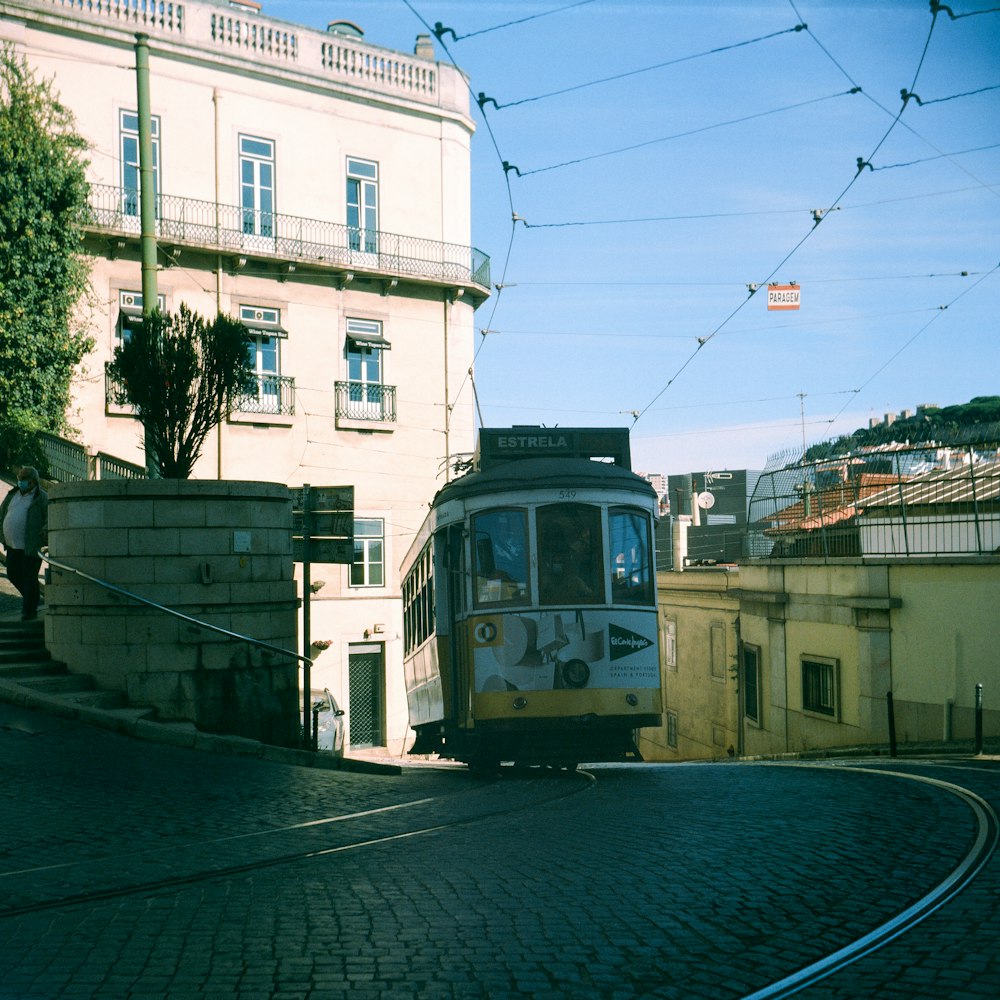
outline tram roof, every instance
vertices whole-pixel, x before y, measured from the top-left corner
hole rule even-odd
[[[631,471],[614,464],[585,459],[551,458],[524,459],[509,461],[482,471],[472,472],[445,485],[437,494],[434,501],[435,506],[448,501],[489,493],[552,488],[596,489],[616,489],[629,491],[655,498],[655,491],[649,482]]]

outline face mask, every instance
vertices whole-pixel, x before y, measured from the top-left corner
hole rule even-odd
[[[30,486],[30,482],[26,480],[18,480],[18,485],[19,489],[23,492],[27,492]]]

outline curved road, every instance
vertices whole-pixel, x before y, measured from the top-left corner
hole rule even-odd
[[[870,773],[865,768],[916,773],[969,789],[1000,808],[1000,771],[997,760],[888,761],[822,766],[759,764],[599,766],[577,775],[536,775],[477,783],[460,768],[408,766],[399,776],[323,771],[168,747],[0,705],[0,999],[85,997],[133,1000],[465,998],[743,998],[765,989],[888,922],[933,890],[976,843],[979,819],[967,803],[941,785]],[[967,888],[885,946],[793,995],[812,998],[990,998],[1000,995],[1000,927],[994,916],[1000,884],[1000,856],[993,856]]]

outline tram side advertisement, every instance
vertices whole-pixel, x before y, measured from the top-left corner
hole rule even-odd
[[[658,688],[660,683],[655,611],[586,609],[481,615],[471,619],[469,632],[473,655],[476,692],[531,691],[574,689]]]

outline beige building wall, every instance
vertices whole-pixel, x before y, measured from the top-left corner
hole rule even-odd
[[[731,593],[739,578],[736,572],[718,569],[658,573],[658,597],[660,620],[661,681],[663,688],[664,726],[640,731],[639,747],[644,759],[660,761],[725,758],[738,751],[737,708],[738,599]]]
[[[661,655],[667,725],[661,730],[643,730],[641,748],[647,760],[716,759],[732,744],[741,755],[752,756],[888,743],[889,737],[887,692],[892,691],[898,742],[972,739],[976,685],[984,685],[984,733],[1000,735],[1000,664],[991,646],[1000,599],[1000,559],[988,558],[935,560],[748,562],[738,568],[660,573]],[[712,627],[725,624],[729,666],[725,680],[712,674]],[[803,679],[808,670],[825,677],[831,685],[808,688]]]
[[[893,611],[892,678],[899,739],[937,739],[968,738],[973,734],[976,684],[984,684],[984,729],[995,734],[1000,731],[1000,661],[996,647],[997,619],[1000,612],[1000,560],[978,560],[966,562],[893,565],[891,572],[892,590],[900,599],[900,609]]]
[[[465,79],[451,64],[269,19],[214,2],[74,8],[42,0],[0,0],[0,40],[9,39],[70,106],[90,146],[88,175],[96,198],[115,206],[122,180],[121,114],[136,111],[135,32],[149,35],[151,110],[159,129],[159,189],[165,211],[212,223],[216,207],[241,205],[240,136],[263,139],[273,144],[274,211],[286,233],[301,225],[302,249],[293,253],[255,237],[223,249],[210,238],[159,229],[157,292],[170,312],[184,304],[207,317],[251,306],[280,310],[280,375],[295,382],[284,412],[236,412],[206,443],[193,477],[264,481],[296,486],[354,485],[356,517],[384,522],[383,583],[352,587],[347,565],[313,566],[312,579],[324,584],[311,601],[311,636],[331,643],[317,657],[311,687],[331,690],[352,721],[350,658],[358,650],[381,658],[375,742],[399,754],[410,739],[402,678],[399,562],[457,456],[473,452],[473,393],[466,375],[473,361],[474,309],[487,297],[489,277],[460,271],[471,264],[470,143],[474,129]],[[78,317],[96,343],[76,378],[69,421],[87,448],[143,465],[142,428],[127,409],[106,401],[104,371],[118,340],[122,294],[141,292],[137,215],[124,215],[87,231],[92,280]],[[390,348],[382,351],[381,385],[395,388],[395,419],[356,419],[338,413],[334,386],[348,381],[347,320],[378,321]],[[347,158],[377,163],[379,255],[347,251],[327,260],[320,245],[346,220]]]

